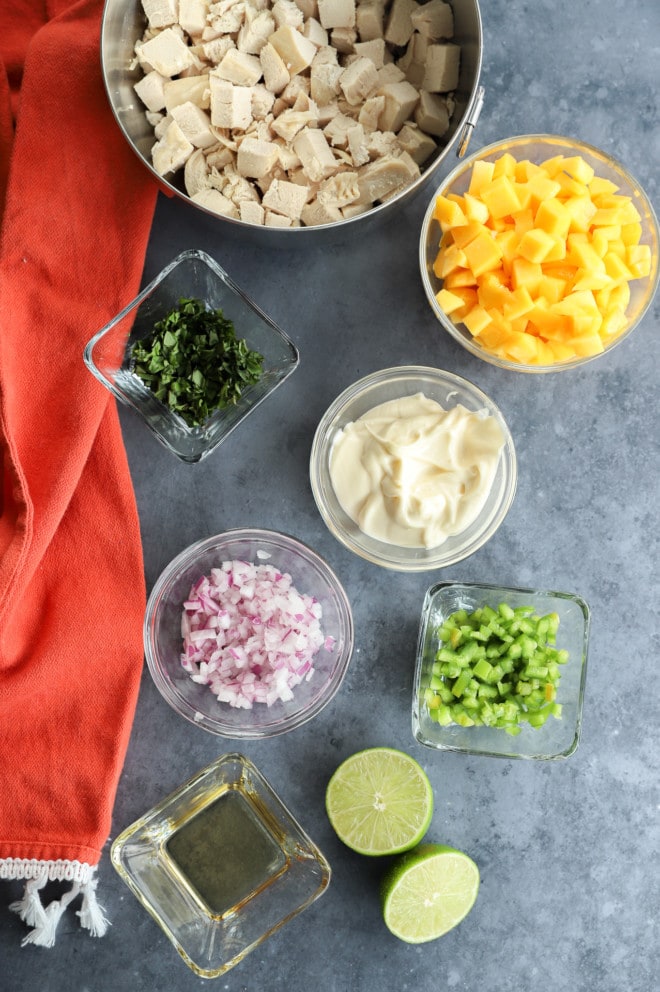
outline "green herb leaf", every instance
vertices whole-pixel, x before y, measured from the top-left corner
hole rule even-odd
[[[263,356],[249,348],[245,339],[238,339],[232,321],[226,318],[221,309],[207,309],[202,301],[192,298],[180,298],[179,305],[154,325],[153,335],[134,344],[131,353],[131,369],[158,398],[181,416],[189,426],[200,426],[217,410],[239,401],[244,388],[259,381],[263,371]]]

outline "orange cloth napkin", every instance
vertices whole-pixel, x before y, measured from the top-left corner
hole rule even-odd
[[[102,0],[13,0],[0,4],[0,194],[6,184],[0,246],[0,447],[3,466],[0,522],[0,879],[25,879],[24,896],[12,905],[32,929],[23,942],[51,945],[64,907],[81,893],[80,923],[99,936],[108,924],[94,896],[96,867],[110,832],[112,808],[133,719],[143,661],[141,629],[145,602],[144,574],[136,506],[114,399],[87,371],[81,358],[85,342],[135,295],[139,288],[158,187],[129,147],[112,116],[102,82],[99,47]],[[54,879],[71,883],[61,898],[43,906],[39,889]]]

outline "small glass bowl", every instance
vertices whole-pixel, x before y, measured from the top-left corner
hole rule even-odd
[[[122,879],[167,935],[187,965],[200,977],[213,978],[224,974],[273,933],[313,903],[326,889],[331,879],[331,867],[253,763],[239,754],[225,754],[203,769],[120,834],[111,845],[111,861]]]
[[[268,738],[293,730],[310,720],[322,710],[339,690],[352,655],[354,634],[351,608],[343,587],[326,562],[306,545],[287,535],[260,529],[236,529],[195,543],[178,555],[165,569],[156,582],[148,600],[144,624],[144,640],[147,665],[157,688],[176,712],[200,728],[222,737],[241,739]],[[321,626],[325,637],[334,639],[333,644],[321,647],[314,658],[314,674],[308,682],[304,680],[293,689],[293,699],[270,704],[256,703],[250,709],[238,708],[219,701],[208,686],[194,682],[180,662],[182,646],[181,616],[192,585],[213,568],[234,560],[273,565],[281,572],[289,573],[297,590],[316,598],[322,609]]]
[[[603,151],[570,137],[546,135],[529,135],[510,138],[488,145],[464,160],[443,181],[433,195],[423,219],[419,247],[419,263],[424,291],[435,316],[452,337],[474,355],[500,368],[527,373],[545,373],[562,371],[580,366],[609,352],[631,333],[643,318],[651,303],[657,288],[660,272],[658,265],[660,233],[652,205],[641,187],[622,165]],[[491,353],[469,331],[463,324],[457,322],[441,308],[435,296],[443,287],[443,280],[434,274],[433,269],[441,235],[440,225],[433,215],[436,198],[440,195],[463,194],[467,191],[474,163],[478,161],[493,161],[507,153],[511,154],[518,160],[529,160],[537,164],[557,155],[580,156],[594,168],[596,175],[609,180],[619,187],[619,193],[631,198],[641,217],[642,243],[650,246],[652,258],[650,276],[630,281],[631,298],[627,308],[627,326],[608,343],[600,354],[574,358],[549,365],[529,364],[507,360]]]
[[[296,369],[300,359],[297,348],[285,333],[241,290],[212,258],[200,250],[186,250],[176,258],[129,304],[87,343],[83,357],[88,370],[120,401],[139,414],[162,443],[183,461],[194,463],[208,456],[234,429]],[[246,340],[248,346],[264,357],[262,374],[258,382],[244,389],[237,403],[215,411],[201,426],[191,427],[157,398],[132,371],[130,353],[135,342],[150,337],[155,324],[176,307],[182,297],[199,299],[212,309],[221,309],[226,317],[233,322],[237,337]]]
[[[402,366],[375,372],[358,381],[341,393],[324,414],[316,430],[311,451],[310,466],[311,488],[319,511],[330,532],[352,552],[380,566],[404,572],[418,572],[446,567],[471,555],[490,539],[503,521],[514,499],[517,482],[517,462],[512,437],[500,411],[493,401],[471,382],[447,371],[419,366]],[[448,538],[442,545],[431,549],[404,547],[380,541],[363,533],[341,506],[336,496],[330,474],[330,462],[335,439],[344,428],[377,405],[419,392],[449,410],[460,403],[470,411],[484,411],[497,420],[505,439],[494,482],[486,503],[478,518],[463,532]]]
[[[412,731],[417,741],[430,748],[506,758],[557,759],[570,756],[577,749],[580,734],[587,665],[590,611],[583,599],[571,593],[504,587],[495,585],[446,581],[434,584],[427,592],[423,604],[417,650],[412,703]],[[524,722],[519,736],[510,736],[504,729],[481,726],[464,727],[454,724],[443,726],[432,720],[424,700],[424,691],[429,685],[432,664],[440,644],[437,629],[449,615],[460,609],[470,612],[487,605],[495,610],[502,601],[513,607],[531,606],[539,616],[556,611],[560,619],[556,647],[568,650],[569,660],[561,669],[556,701],[562,705],[562,718],[551,717],[540,727],[534,728]]]

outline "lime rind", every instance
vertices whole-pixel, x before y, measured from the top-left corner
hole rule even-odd
[[[473,907],[479,891],[480,879],[478,867],[468,855],[447,846],[436,844],[420,844],[413,850],[403,855],[389,870],[383,881],[381,890],[383,918],[388,929],[398,938],[408,943],[419,944],[439,938],[459,924],[468,914]]]
[[[433,793],[428,777],[417,761],[404,752],[392,748],[380,747],[360,751],[346,759],[336,770],[329,782],[326,792],[326,809],[331,825],[344,844],[357,853],[369,856],[382,856],[402,853],[418,845],[428,829],[433,814]]]

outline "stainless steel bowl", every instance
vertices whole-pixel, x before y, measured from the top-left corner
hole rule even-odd
[[[146,120],[143,106],[132,88],[141,75],[140,68],[131,68],[135,56],[134,45],[144,32],[146,21],[140,0],[106,0],[101,29],[101,63],[104,82],[113,113],[128,142],[162,187],[223,223],[231,224],[269,241],[274,237],[279,241],[283,238],[319,237],[322,233],[343,236],[352,228],[363,232],[365,225],[410,202],[437,173],[453,147],[456,157],[463,157],[483,103],[483,91],[479,84],[483,47],[481,18],[478,0],[464,0],[454,4],[454,39],[461,47],[461,61],[458,88],[455,92],[455,110],[442,146],[437,149],[419,178],[408,187],[387,201],[358,216],[335,223],[310,227],[284,228],[266,228],[219,215],[192,201],[185,191],[181,172],[168,179],[158,175],[151,165],[151,149],[155,141],[152,128]]]

